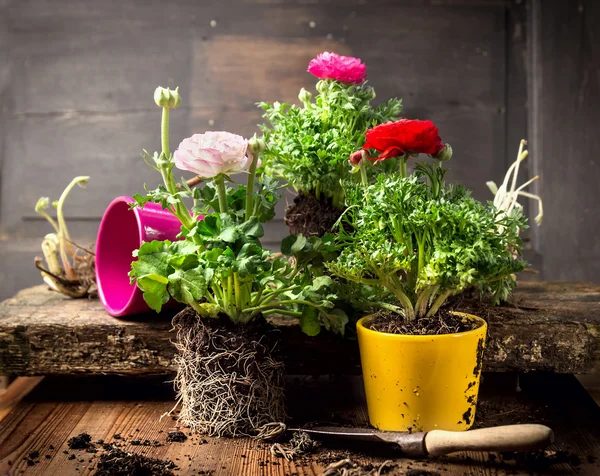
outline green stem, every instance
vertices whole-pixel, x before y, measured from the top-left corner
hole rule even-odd
[[[407,157],[405,156],[401,157],[400,158],[400,173],[403,178],[407,177]]]
[[[438,296],[430,308],[426,315],[426,317],[432,317],[438,311],[441,306],[447,299],[451,294],[451,291],[445,291],[440,295]]]
[[[239,280],[239,276],[237,272],[235,272],[233,276],[234,282],[235,297],[236,305],[238,311],[242,311],[242,298],[240,285]]]
[[[359,166],[361,179],[362,184],[366,187],[370,186],[369,185],[366,169],[365,162],[365,160],[362,160]]]
[[[373,303],[373,306],[391,311],[395,313],[403,315],[405,314],[405,310],[401,307],[390,304],[383,302],[375,302],[377,303]]]
[[[246,196],[245,219],[246,221],[249,220],[252,215],[253,211],[253,201],[255,178],[256,174],[256,170],[259,158],[259,154],[252,154],[252,162],[250,166],[246,190]]]
[[[217,188],[218,199],[219,207],[219,213],[227,213],[228,211],[227,197],[225,183],[223,174],[218,174],[214,179],[215,184]]]
[[[261,312],[268,309],[272,309],[282,305],[291,304],[302,304],[311,306],[318,309],[322,309],[321,307],[309,301],[301,300],[284,300],[282,301],[278,301],[274,303],[270,304],[262,305],[245,309],[244,312]]]
[[[75,279],[76,277],[74,272],[72,269],[67,256],[72,249],[71,240],[63,213],[63,209],[64,203],[68,195],[77,184],[86,183],[90,178],[86,176],[79,176],[74,178],[62,193],[57,203],[56,211],[57,210],[58,233],[59,247],[61,259],[66,274],[69,279]]]
[[[285,309],[270,309],[262,312],[263,315],[276,314],[286,315],[294,317],[300,317],[302,316],[302,312],[297,311],[293,311]]]
[[[163,107],[162,111],[161,130],[161,144],[163,153],[166,158],[170,157],[169,138],[169,108]]]
[[[413,320],[415,316],[414,308],[412,303],[408,297],[400,288],[401,284],[395,277],[391,277],[384,285],[393,293],[400,303],[406,312],[405,317],[409,320]]]
[[[169,108],[163,106],[162,110],[161,129],[161,142],[162,154],[161,161],[157,163],[167,191],[172,195],[177,197],[177,203],[175,204],[173,213],[181,222],[189,231],[193,227],[195,222],[188,212],[187,208],[180,197],[176,195],[177,189],[175,181],[172,175],[172,169],[171,156],[169,142]]]

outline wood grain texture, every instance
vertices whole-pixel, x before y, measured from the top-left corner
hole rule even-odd
[[[521,379],[522,392],[515,392],[514,376],[484,376],[479,406],[482,411],[475,424],[480,427],[537,421],[555,429],[556,441],[549,449],[572,457],[554,458],[554,463],[545,467],[533,466],[525,460],[515,461],[508,455],[470,451],[430,460],[411,460],[384,449],[365,446],[344,446],[330,441],[314,454],[290,462],[270,456],[269,445],[246,439],[213,439],[191,434],[185,443],[166,443],[167,432],[179,427],[170,417],[159,418],[174,405],[170,385],[150,379],[80,378],[49,378],[0,422],[0,472],[9,474],[56,475],[93,474],[99,455],[68,449],[68,439],[83,432],[89,433],[94,441],[115,442],[128,452],[174,461],[180,467],[176,474],[189,475],[212,470],[214,475],[319,475],[328,463],[348,457],[357,462],[377,467],[389,459],[392,466],[391,476],[405,474],[411,469],[435,471],[445,475],[566,474],[595,475],[600,467],[600,411],[571,376],[528,376]],[[325,419],[333,423],[363,427],[368,426],[362,387],[358,379],[331,379],[314,381],[305,379],[289,383],[289,411],[295,425]],[[41,454],[30,467],[24,459],[32,450]],[[131,444],[133,440],[157,442],[163,446],[152,447]],[[114,439],[115,434],[121,435],[122,439]]]
[[[170,318],[168,314],[135,316],[128,319],[118,319],[108,316],[98,300],[71,300],[49,291],[43,285],[21,291],[17,296],[0,304],[0,373],[19,375],[37,375],[87,373],[140,374],[168,373],[175,371]],[[600,286],[587,283],[526,283],[522,282],[515,294],[515,304],[491,309],[488,316],[489,336],[483,369],[495,371],[516,370],[520,371],[543,370],[565,373],[590,373],[600,368]],[[278,321],[288,374],[319,375],[341,373],[355,374],[361,371],[356,341],[324,333],[316,338],[306,338],[297,325]],[[464,302],[459,309],[470,312],[469,302]]]
[[[532,64],[533,116],[533,152],[535,167],[541,178],[538,188],[544,200],[545,216],[543,225],[535,239],[544,258],[544,275],[546,279],[571,279],[600,280],[600,234],[597,201],[600,178],[600,163],[597,158],[600,140],[597,127],[600,98],[600,74],[598,69],[600,54],[600,3],[594,0],[545,2],[537,0],[532,3],[532,23],[535,33],[531,47],[535,53]]]

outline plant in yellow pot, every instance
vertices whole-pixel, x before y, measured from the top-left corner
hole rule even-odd
[[[464,430],[473,425],[487,328],[485,321],[475,316],[448,311],[442,306],[450,296],[472,287],[491,293],[496,301],[506,299],[515,285],[513,275],[527,266],[520,256],[519,230],[527,226],[526,220],[517,207],[507,214],[490,203],[484,204],[472,198],[469,191],[460,186],[446,184],[444,164],[452,155],[451,147],[442,143],[436,127],[429,121],[403,120],[375,127],[368,132],[365,150],[353,154],[350,161],[361,175],[362,183],[345,183],[347,211],[341,219],[337,238],[343,246],[339,256],[327,265],[330,272],[340,280],[362,286],[362,307],[370,314],[357,322],[357,329],[369,415],[372,425],[382,430],[427,431],[435,429]],[[378,176],[373,184],[368,181],[366,169],[392,157],[399,158],[399,171]],[[418,163],[412,175],[407,173],[407,160],[424,153],[435,159],[434,163]],[[371,158],[368,149],[379,151],[377,157]]]

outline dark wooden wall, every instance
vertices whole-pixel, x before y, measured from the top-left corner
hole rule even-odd
[[[593,100],[598,98],[598,67],[597,2],[514,0],[335,0],[315,2],[285,0],[159,1],[125,0],[0,0],[0,299],[13,294],[17,289],[40,282],[31,261],[49,227],[32,209],[41,194],[55,198],[74,175],[91,175],[87,191],[75,190],[67,207],[73,235],[83,242],[93,240],[101,214],[113,197],[141,191],[144,183],[155,186],[159,177],[144,165],[139,151],[158,149],[160,112],[151,99],[156,85],[179,86],[184,104],[172,114],[172,144],[198,131],[227,130],[249,136],[255,132],[261,116],[254,103],[260,100],[296,101],[300,87],[314,87],[314,78],[304,71],[309,60],[323,50],[359,56],[367,63],[370,80],[382,100],[393,95],[404,97],[406,117],[432,119],[455,151],[450,178],[471,187],[478,199],[492,198],[484,183],[488,180],[499,182],[530,126],[535,134],[532,168],[544,176],[540,189],[546,202],[546,223],[534,234],[531,255],[546,279],[600,279],[598,229],[594,222],[598,169],[593,152],[599,148]],[[282,223],[283,201],[276,221],[269,227],[266,243],[273,247],[287,233]]]

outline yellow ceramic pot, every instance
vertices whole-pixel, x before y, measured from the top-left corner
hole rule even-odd
[[[378,429],[394,431],[466,430],[472,426],[475,415],[483,354],[487,330],[487,323],[479,317],[461,313],[455,313],[464,319],[473,320],[480,324],[476,329],[456,334],[421,336],[391,334],[371,330],[366,327],[371,316],[360,319],[357,324],[357,329],[364,383],[366,392],[369,417],[371,424]]]

